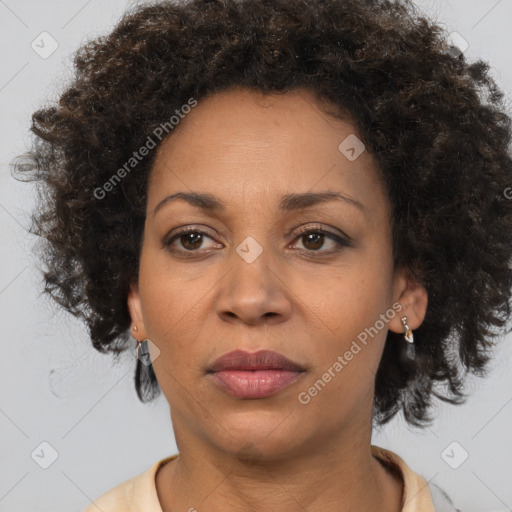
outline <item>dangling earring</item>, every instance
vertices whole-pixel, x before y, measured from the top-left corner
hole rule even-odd
[[[141,402],[147,402],[153,400],[161,392],[153,368],[149,348],[149,339],[147,338],[141,341],[137,340],[137,346],[135,352],[137,361],[134,381],[135,383],[136,392]]]
[[[404,330],[404,338],[406,342],[405,346],[402,352],[404,358],[409,361],[413,361],[415,358],[415,353],[414,338],[413,333],[407,323],[407,317],[403,316],[401,320]]]
[[[148,341],[150,340],[146,338],[145,340],[137,341],[136,354],[137,359],[145,366],[150,366],[152,363],[150,354],[149,350],[149,346]]]

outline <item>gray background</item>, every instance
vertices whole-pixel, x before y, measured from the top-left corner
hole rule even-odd
[[[88,39],[109,31],[129,4],[124,0],[52,0],[47,2],[0,0],[0,167],[0,225],[2,245],[0,283],[0,303],[2,343],[0,399],[0,511],[79,512],[108,489],[146,470],[154,461],[176,452],[167,402],[162,396],[155,404],[142,405],[137,400],[133,386],[134,357],[127,353],[116,366],[110,357],[94,352],[83,327],[68,314],[62,313],[41,296],[40,275],[31,252],[35,237],[27,235],[28,214],[34,202],[32,185],[20,184],[11,178],[8,163],[26,148],[31,113],[46,101],[55,99],[70,75],[73,51]],[[472,396],[463,407],[439,405],[435,425],[423,430],[410,430],[399,417],[374,436],[373,443],[394,450],[417,472],[445,489],[463,512],[512,510],[512,371],[511,336],[503,340],[487,380],[471,378],[467,384]],[[417,1],[420,7],[443,23],[449,32],[456,31],[470,44],[465,53],[470,59],[479,56],[490,62],[497,82],[512,98],[512,31],[512,0],[439,0]],[[58,50],[44,59],[30,47],[44,30],[58,42]],[[45,470],[31,458],[49,463],[52,451],[40,443],[49,442],[59,457]],[[462,460],[467,451],[469,458],[455,470]]]

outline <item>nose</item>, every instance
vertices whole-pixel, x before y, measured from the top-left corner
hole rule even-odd
[[[220,283],[222,287],[218,296],[216,304],[218,314],[224,322],[241,323],[253,325],[282,323],[288,319],[292,311],[291,290],[285,276],[271,259],[269,250],[263,250],[256,260],[246,259],[234,250],[228,263],[231,269]]]

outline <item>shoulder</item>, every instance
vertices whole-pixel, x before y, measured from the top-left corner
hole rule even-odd
[[[462,512],[457,508],[455,507],[452,501],[448,495],[441,488],[434,484],[430,483],[429,482],[429,486],[434,506],[435,512]]]
[[[167,462],[177,457],[177,455],[172,455],[156,462],[143,473],[124,482],[113,488],[92,502],[83,512],[98,512],[99,509],[103,512],[162,512],[156,489],[155,478],[158,469]]]
[[[413,471],[400,456],[389,450],[372,445],[371,447],[372,453],[375,456],[385,465],[391,469],[400,473],[402,477],[404,485],[403,507],[402,512],[407,512],[419,510],[426,512],[461,512],[454,505],[445,492],[439,487],[434,484],[428,482],[421,476]]]

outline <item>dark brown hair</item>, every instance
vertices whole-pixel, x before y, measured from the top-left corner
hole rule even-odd
[[[454,403],[462,403],[465,373],[483,374],[497,334],[510,315],[512,235],[512,202],[503,191],[512,184],[511,125],[503,105],[503,96],[489,75],[488,65],[480,60],[470,64],[463,54],[446,45],[446,33],[406,1],[352,0],[193,0],[177,3],[166,1],[138,6],[127,12],[110,34],[84,44],[75,55],[75,76],[57,103],[33,113],[34,146],[14,167],[18,175],[38,182],[40,205],[34,213],[32,231],[42,237],[45,289],[60,305],[86,322],[94,348],[117,355],[132,344],[127,299],[129,285],[137,279],[145,213],[147,182],[156,151],[152,151],[100,199],[96,192],[145,144],[152,133],[186,103],[237,85],[265,92],[284,93],[298,87],[307,88],[353,117],[366,148],[374,157],[393,206],[393,254],[396,267],[408,267],[428,291],[429,303],[424,323],[414,332],[418,361],[411,366],[400,362],[401,335],[390,332],[376,379],[374,419],[382,425],[402,409],[408,422],[419,425],[429,420],[428,411],[434,397]],[[146,383],[137,382],[137,393],[144,402],[160,392],[153,372]]]

